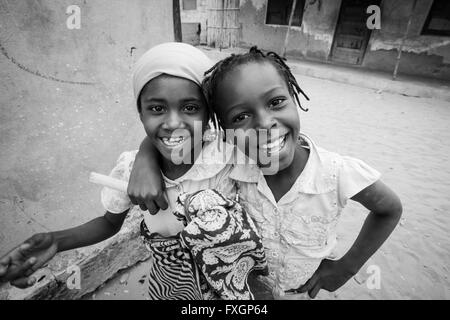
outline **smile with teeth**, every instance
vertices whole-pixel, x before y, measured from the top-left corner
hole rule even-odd
[[[185,140],[185,137],[181,136],[177,137],[172,137],[168,138],[166,137],[162,137],[161,140],[162,141],[164,145],[171,147],[175,147],[182,144]]]
[[[284,135],[275,140],[274,141],[267,144],[261,144],[259,148],[265,151],[270,154],[278,152],[284,147],[286,140],[287,135]]]

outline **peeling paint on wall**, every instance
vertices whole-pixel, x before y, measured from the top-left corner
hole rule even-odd
[[[291,27],[288,46],[286,50],[289,55],[326,62],[329,57],[333,42],[342,0],[304,0],[305,5],[301,27]],[[405,54],[402,58],[401,69],[402,73],[428,76],[446,79],[450,78],[450,38],[434,36],[422,35],[422,29],[433,0],[418,0],[416,9],[414,13],[408,38],[405,43],[403,50]],[[402,40],[411,11],[411,0],[382,0],[382,29],[373,31],[362,63],[363,67],[387,71],[391,71],[396,60],[396,52]],[[283,48],[287,26],[273,25],[266,24],[266,9],[268,0],[240,0],[240,20],[242,28],[241,44],[248,46],[256,44],[263,49],[277,51]]]
[[[291,30],[287,50],[288,55],[307,56],[313,59],[326,60],[329,54],[333,39],[334,31],[340,7],[340,0],[305,0],[305,4],[302,22],[302,27],[291,26]],[[287,30],[287,26],[283,25],[269,25],[265,23],[266,19],[266,9],[268,0],[243,0],[240,4],[240,21],[242,25],[242,43],[246,45],[257,44],[264,49],[276,51],[282,48]]]
[[[304,22],[302,25],[302,32],[310,37],[313,37],[315,41],[316,40],[320,41],[324,41],[330,44],[330,47],[333,40],[333,34],[322,32],[324,31],[318,30],[320,31],[310,28],[310,27],[308,23]]]
[[[430,50],[431,51],[444,46],[450,45],[450,40],[442,40],[438,42],[428,43],[424,43],[420,41],[411,41],[406,40],[404,45],[402,51],[407,52],[420,54],[423,53],[431,54]],[[380,41],[382,40],[373,40],[371,43],[371,51],[382,50],[397,50],[401,43],[401,39],[396,40],[386,41],[387,40]]]
[[[408,21],[412,14],[412,18],[408,36],[403,46],[402,51],[408,55],[401,59],[404,73],[427,75],[428,76],[447,78],[448,71],[450,60],[450,39],[447,37],[423,35],[422,30],[432,4],[433,0],[418,0],[415,11],[412,13],[411,1],[405,0],[384,0],[382,3],[382,29],[373,32],[365,58],[370,66],[375,68],[378,64],[382,69],[386,64],[388,60],[391,64],[403,39]],[[443,68],[446,64],[447,68]]]

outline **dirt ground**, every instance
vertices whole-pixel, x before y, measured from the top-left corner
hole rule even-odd
[[[310,135],[316,143],[324,148],[362,159],[382,173],[382,180],[398,193],[403,203],[403,218],[391,236],[381,248],[366,264],[354,278],[333,294],[322,291],[317,296],[321,299],[450,299],[449,267],[450,263],[450,240],[449,236],[450,218],[450,172],[449,168],[450,148],[450,103],[430,98],[419,98],[387,93],[340,83],[295,75],[301,86],[312,100],[306,104],[310,111],[302,114],[301,123],[302,131]],[[146,262],[122,273],[107,283],[93,295],[88,295],[86,299],[146,299],[144,278],[146,274]],[[338,251],[342,254],[350,247],[357,235],[367,213],[358,203],[350,203],[344,210],[339,226]],[[370,276],[374,274],[374,266],[380,273],[380,288],[370,288]]]

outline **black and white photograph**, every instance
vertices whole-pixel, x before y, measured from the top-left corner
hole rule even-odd
[[[184,300],[164,309],[178,317],[275,317],[282,308],[270,300],[288,300],[293,311],[313,300],[450,300],[450,0],[0,0],[0,300]]]

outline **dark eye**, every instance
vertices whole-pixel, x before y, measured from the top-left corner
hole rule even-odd
[[[238,123],[243,121],[249,117],[249,115],[247,114],[244,113],[240,114],[232,119],[233,124],[234,123]]]
[[[187,105],[186,104],[183,108],[183,111],[187,113],[195,113],[199,110],[199,106],[191,104]]]
[[[151,105],[147,107],[147,111],[148,110],[154,113],[161,113],[165,111],[165,107],[161,105]]]
[[[271,101],[269,105],[270,108],[275,108],[280,107],[280,105],[287,99],[283,98],[278,98],[271,100]]]

